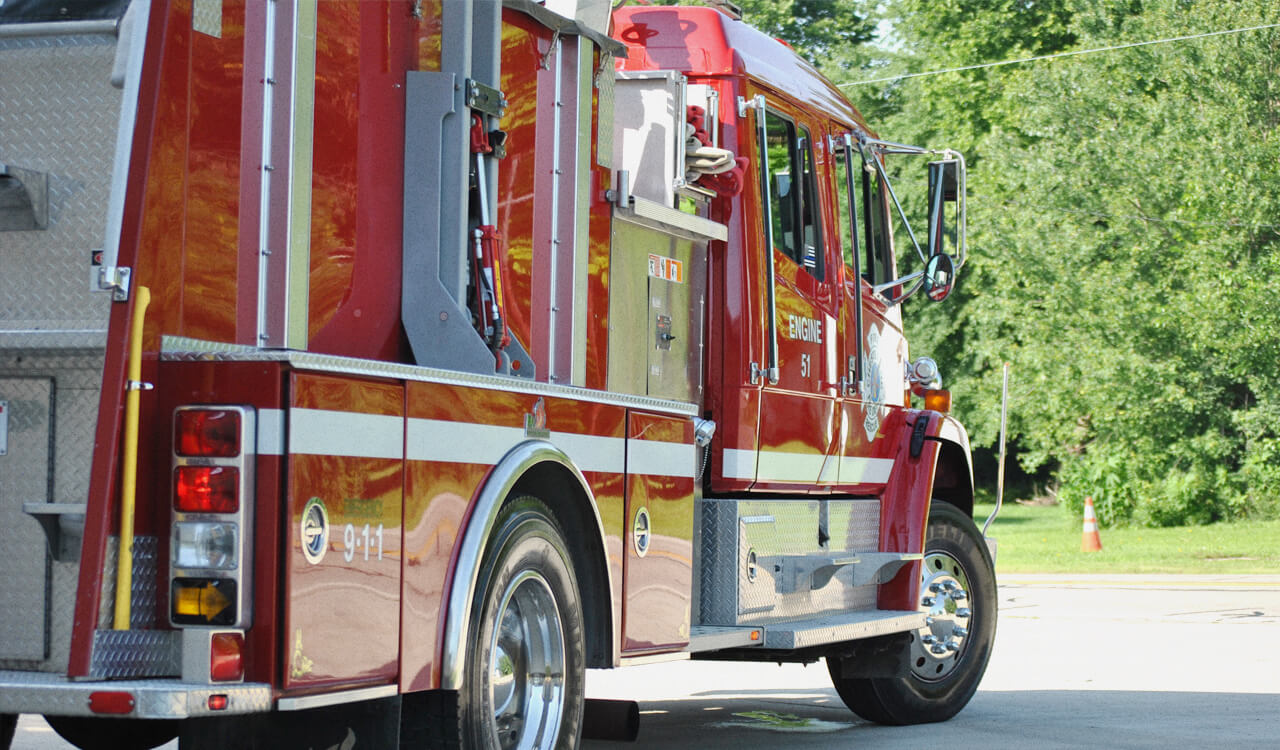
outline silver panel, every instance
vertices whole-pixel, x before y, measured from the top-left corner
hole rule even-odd
[[[52,380],[47,378],[0,378],[0,397],[9,403],[9,450],[0,459],[0,634],[0,659],[44,661],[48,648],[48,601],[50,572],[45,537],[38,522],[22,510],[24,502],[47,502],[50,488],[49,462],[52,415]]]
[[[132,565],[131,590],[130,627],[134,629],[145,629],[154,627],[157,621],[157,609],[159,601],[159,539],[154,536],[134,535],[134,555]]]
[[[49,175],[49,229],[6,233],[0,264],[0,346],[93,345],[103,338],[110,296],[90,293],[92,251],[101,247],[105,229],[121,95],[110,83],[116,40],[100,36],[19,39],[0,39],[0,162]]]
[[[838,556],[842,553],[876,552],[879,539],[879,500],[832,501],[820,500],[752,500],[708,499],[700,502],[701,523],[699,609],[702,625],[734,626],[789,622],[824,615],[875,609],[877,589],[876,584],[855,585],[855,566],[840,567],[826,584],[814,590],[796,590],[775,580],[775,571],[787,561],[819,555]],[[825,545],[819,543],[821,527],[829,538]]]
[[[668,207],[675,207],[675,189],[684,184],[685,138],[685,77],[673,70],[616,73],[614,109],[614,164],[631,175],[631,193]]]
[[[380,686],[291,698],[280,698],[277,703],[278,709],[282,711],[302,710],[377,699],[398,695],[398,687],[394,685]]]
[[[107,630],[99,629],[94,631],[93,646],[89,676],[96,679],[111,679],[176,676],[181,675],[181,631],[171,630]]]
[[[763,632],[761,628],[745,627],[695,626],[690,629],[689,643],[686,650],[691,653],[746,647],[763,646]],[[752,634],[759,634],[759,638],[753,641]]]
[[[706,245],[632,222],[614,221],[610,265],[610,292],[608,382],[610,390],[700,403],[702,398],[702,342],[706,281]]]
[[[270,685],[258,683],[215,685],[183,683],[177,680],[163,679],[116,681],[72,681],[61,675],[13,671],[0,671],[0,713],[34,713],[58,715],[89,715],[89,696],[96,691],[128,691],[133,693],[136,701],[135,718],[185,718],[199,716],[269,712],[272,705],[272,693]],[[215,712],[208,709],[208,698],[212,695],[225,695],[229,699],[226,709]]]

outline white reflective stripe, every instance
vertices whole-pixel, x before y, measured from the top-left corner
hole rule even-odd
[[[406,454],[408,460],[495,465],[514,445],[524,439],[524,430],[520,428],[416,418],[408,419]]]
[[[883,484],[888,482],[894,465],[894,459],[855,457],[843,457],[840,462],[840,480],[842,484],[855,483],[868,483]]]
[[[625,454],[626,442],[621,438],[616,438],[555,432],[551,436],[551,442],[567,454],[580,471],[623,474],[625,470]]]
[[[724,478],[754,480],[756,473],[756,462],[757,454],[755,450],[724,449],[722,460],[722,473]]]
[[[723,460],[723,474],[725,478],[767,481],[811,482],[817,477],[823,482],[833,482],[837,465],[840,483],[887,483],[894,465],[894,459],[843,457],[836,461],[817,454],[805,454],[775,451],[759,451],[759,476],[757,476],[757,452],[747,450],[725,449]]]
[[[284,441],[285,429],[285,411],[280,409],[257,409],[257,444],[256,451],[258,455],[267,455],[278,456],[284,454],[285,445]]]
[[[839,482],[839,472],[841,461],[838,457],[825,457],[819,476],[818,483],[823,484],[833,484]]]
[[[528,438],[523,427],[507,427],[441,420],[410,419],[407,428],[408,443],[405,457],[411,460],[494,465],[513,447]],[[553,432],[548,440],[565,453],[581,471],[623,474],[625,442],[620,438]]]
[[[688,444],[643,440],[633,440],[628,443],[627,470],[629,475],[643,475],[691,478],[695,476],[696,451],[693,444]]]
[[[289,413],[289,453],[297,454],[387,459],[402,459],[404,444],[404,421],[402,417],[337,411],[293,408]]]
[[[774,451],[760,451],[757,481],[774,481],[813,482],[820,473],[826,458],[824,455]]]

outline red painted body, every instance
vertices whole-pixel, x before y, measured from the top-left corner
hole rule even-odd
[[[592,592],[615,644],[602,661],[683,651],[694,622],[695,505],[701,495],[881,499],[881,551],[921,552],[938,448],[931,440],[913,459],[907,441],[916,419],[941,420],[903,404],[906,345],[899,316],[846,267],[834,210],[838,179],[828,137],[867,128],[836,88],[778,43],[710,8],[625,8],[615,13],[614,36],[629,47],[620,70],[674,70],[720,91],[720,142],[750,160],[742,195],[711,201],[707,217],[727,225],[728,240],[710,243],[702,403],[663,412],[609,393],[612,171],[598,164],[593,140],[587,207],[585,366],[576,390],[547,385],[564,352],[547,336],[553,325],[550,131],[554,72],[542,65],[556,33],[516,11],[504,10],[501,88],[511,103],[501,124],[509,136],[496,205],[507,324],[538,366],[538,382],[467,378],[413,367],[400,320],[406,74],[440,69],[440,17],[450,2],[424,4],[421,19],[407,0],[326,0],[318,4],[306,335],[308,352],[344,358],[293,360],[277,350],[229,350],[228,345],[256,346],[259,314],[264,21],[257,3],[224,2],[222,38],[192,32],[190,0],[153,4],[120,259],[155,296],[145,327],[146,378],[158,387],[144,397],[138,532],[157,534],[167,561],[172,409],[191,404],[244,405],[285,425],[278,446],[257,456],[253,624],[247,629],[246,681],[270,683],[279,697],[389,684],[408,692],[441,687],[449,595],[466,575],[459,548],[485,488],[507,452],[525,440],[546,440],[575,462],[602,528],[605,587]],[[757,95],[811,134],[823,273],[821,279],[765,242],[754,120],[737,115],[737,98]],[[115,534],[125,332],[134,306],[118,304],[112,314],[70,669],[73,677],[88,674],[109,536]],[[859,340],[877,339],[879,402],[846,394],[839,382]],[[776,385],[750,376],[767,355],[766,252],[774,257],[780,375]],[[688,467],[663,466],[662,455],[694,456],[695,414],[717,422],[706,481]],[[303,515],[313,499],[323,503],[331,531],[321,560],[304,555]],[[878,594],[883,609],[914,609],[920,572],[910,565]],[[188,360],[161,354],[163,335],[227,345],[218,357]],[[650,545],[641,555],[632,526],[640,507],[651,514]],[[864,467],[890,463],[893,471],[878,479]],[[854,330],[856,305],[863,305],[862,330]]]

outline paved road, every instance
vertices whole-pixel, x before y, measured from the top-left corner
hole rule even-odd
[[[632,748],[857,748],[981,747],[985,750],[1079,748],[1193,748],[1226,746],[1280,747],[1280,577],[1096,576],[1002,576],[1001,613],[996,646],[986,678],[970,706],[949,723],[916,727],[881,727],[858,720],[839,701],[821,664],[807,666],[678,662],[588,673],[588,694],[600,698],[632,698],[641,701],[642,718],[639,742],[631,745],[596,741],[585,743],[592,750]],[[68,748],[36,717],[23,717],[15,749],[60,750]]]

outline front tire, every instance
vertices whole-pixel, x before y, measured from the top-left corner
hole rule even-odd
[[[922,573],[920,609],[928,614],[929,624],[911,635],[910,670],[905,676],[885,678],[844,678],[839,660],[828,658],[828,669],[838,693],[849,708],[863,718],[880,724],[901,725],[946,721],[960,711],[971,700],[986,669],[995,635],[998,604],[993,562],[984,540],[972,520],[955,506],[935,501],[930,509]]]
[[[463,686],[459,695],[458,716],[463,747],[507,750],[513,748],[573,748],[578,745],[583,719],[585,687],[585,633],[579,589],[563,537],[547,505],[534,497],[521,497],[509,503],[502,513],[481,567],[480,583],[472,609]]]

